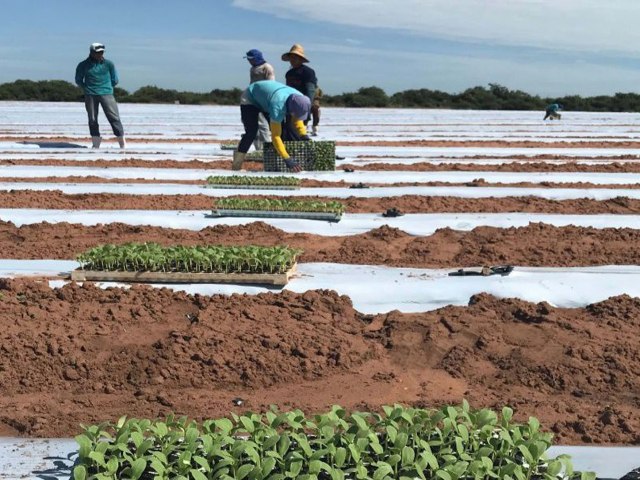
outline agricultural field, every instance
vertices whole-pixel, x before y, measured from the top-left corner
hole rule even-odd
[[[172,412],[198,421],[246,411],[265,412],[271,405],[313,413],[329,411],[336,403],[348,410],[377,410],[392,404],[429,408],[463,403],[500,410],[508,404],[519,422],[534,416],[562,445],[640,446],[640,114],[564,112],[562,121],[542,122],[543,113],[426,110],[324,109],[318,140],[336,141],[336,172],[264,173],[260,161],[247,161],[240,179],[231,169],[231,152],[220,147],[240,139],[241,126],[238,108],[170,105],[120,105],[128,146],[121,151],[102,116],[103,148],[92,151],[82,104],[1,102],[0,125],[0,437],[74,437],[81,423],[115,422],[122,415],[156,419]],[[275,272],[294,262],[298,264],[286,286],[244,284],[72,282],[60,275],[87,265],[131,271],[152,265],[158,270],[200,271]],[[461,269],[513,265],[509,275],[448,275]],[[262,246],[259,262],[245,261],[239,247]],[[226,210],[272,211],[273,215],[215,214]],[[126,244],[134,259],[125,261],[116,246]],[[333,214],[328,220],[299,214]]]

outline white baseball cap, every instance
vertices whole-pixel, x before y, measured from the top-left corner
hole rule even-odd
[[[90,49],[91,52],[97,52],[95,53],[103,52],[105,51],[105,47],[104,44],[97,42],[91,44]]]

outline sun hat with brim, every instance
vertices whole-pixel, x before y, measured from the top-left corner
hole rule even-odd
[[[105,51],[105,47],[104,44],[95,42],[97,43],[92,43],[90,47],[90,51],[98,53],[103,52]]]
[[[284,61],[289,61],[289,59],[291,55],[295,55],[301,58],[302,58],[304,64],[305,63],[310,61],[305,57],[304,48],[299,44],[294,44],[291,48],[289,52],[282,54],[281,59]]]
[[[300,94],[293,94],[289,96],[286,102],[287,113],[294,116],[298,119],[303,121],[307,119],[309,115],[311,107],[311,103],[309,98],[304,95]]]

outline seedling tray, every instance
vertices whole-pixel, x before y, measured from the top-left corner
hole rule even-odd
[[[117,271],[113,272],[103,271],[75,270],[71,272],[71,281],[92,281],[138,283],[200,283],[249,284],[283,286],[287,284],[291,276],[295,273],[296,264],[290,269],[282,274],[236,273],[191,273],[169,272],[135,272]]]
[[[340,213],[322,212],[304,212],[282,211],[256,210],[222,209],[216,209],[207,217],[214,217],[212,218],[225,217],[276,218],[305,219],[335,222],[340,221],[342,214]]]
[[[222,184],[206,184],[204,188],[230,189],[238,189],[261,190],[299,190],[301,186],[291,185],[244,185]]]

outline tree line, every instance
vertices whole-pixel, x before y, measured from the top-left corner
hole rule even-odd
[[[363,108],[367,107],[392,108],[428,108],[494,110],[539,110],[551,103],[561,103],[565,110],[584,111],[640,112],[640,95],[633,93],[624,93],[587,97],[576,95],[557,97],[543,97],[512,89],[491,82],[488,86],[476,86],[459,93],[449,93],[437,90],[425,89],[411,89],[388,95],[383,89],[374,86],[361,88],[356,91],[334,95],[323,94],[322,104],[328,106]],[[120,103],[176,103],[194,105],[237,105],[242,92],[240,88],[225,89],[214,89],[206,93],[199,93],[165,89],[154,86],[144,86],[131,93],[116,86],[115,95]],[[37,81],[25,80],[18,80],[8,83],[0,84],[0,100],[70,102],[83,100],[82,90],[70,82],[59,80]]]

